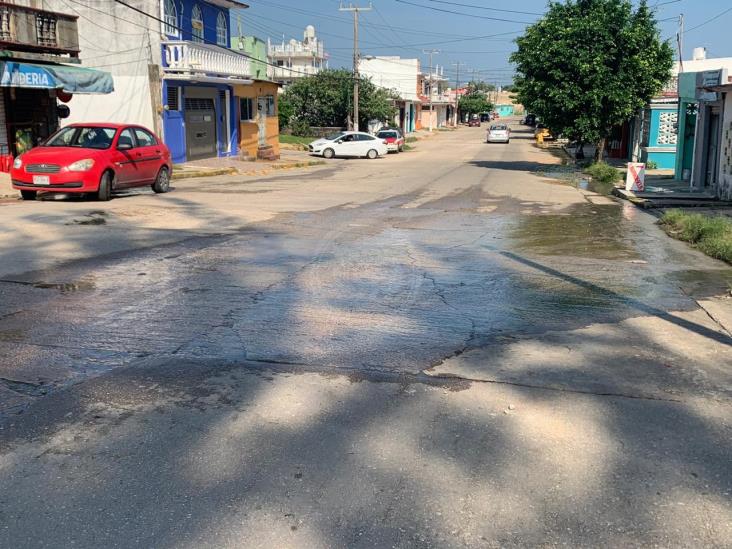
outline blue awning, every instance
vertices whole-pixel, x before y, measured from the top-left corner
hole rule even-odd
[[[9,87],[43,89],[60,89],[68,93],[87,94],[108,94],[114,91],[112,75],[106,72],[88,68],[57,64],[36,64],[12,61],[3,61],[0,79],[0,87]]]

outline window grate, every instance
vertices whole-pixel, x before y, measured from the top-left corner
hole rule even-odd
[[[185,98],[185,109],[188,111],[215,111],[214,101],[212,99],[204,98]]]
[[[175,86],[167,86],[167,105],[169,111],[180,111],[180,97],[179,88]]]

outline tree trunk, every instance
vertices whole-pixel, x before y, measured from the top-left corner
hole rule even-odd
[[[584,146],[584,142],[581,141],[577,143],[577,147],[575,153],[575,159],[578,160],[583,160],[585,159]]]
[[[595,162],[602,162],[604,158],[607,139],[603,137],[598,143],[595,155]]]

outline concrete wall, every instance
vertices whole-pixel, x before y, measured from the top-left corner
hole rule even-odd
[[[65,124],[76,122],[105,121],[136,123],[156,130],[149,84],[148,63],[160,64],[160,23],[133,11],[123,5],[112,2],[101,3],[96,0],[76,0],[72,3],[65,0],[42,0],[43,8],[78,16],[79,43],[82,66],[107,71],[113,75],[115,91],[108,95],[75,95],[68,104],[71,110],[71,116],[60,123]],[[159,3],[152,0],[145,0],[134,4],[144,11],[159,16],[160,10]]]
[[[361,75],[371,78],[374,84],[382,88],[395,90],[401,99],[408,101],[418,101],[417,86],[419,70],[419,59],[403,59],[397,56],[386,56],[369,59],[364,58],[360,61],[359,68]]]

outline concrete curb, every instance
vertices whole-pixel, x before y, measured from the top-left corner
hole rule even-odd
[[[208,169],[196,170],[190,170],[176,171],[174,167],[172,178],[172,180],[177,180],[194,178],[209,177],[224,175],[236,175],[239,171],[235,168]]]

